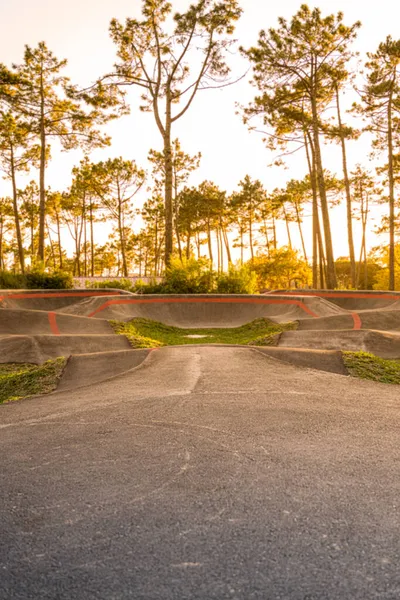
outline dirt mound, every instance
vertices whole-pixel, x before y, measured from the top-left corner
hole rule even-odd
[[[109,290],[107,291],[101,291],[95,290],[91,291],[73,290],[51,290],[39,291],[35,290],[29,291],[6,291],[0,290],[0,308],[9,308],[50,311],[58,310],[78,303],[86,298],[107,296],[105,297],[118,297],[122,295],[127,295],[132,296],[134,295],[127,292]]]
[[[85,317],[64,315],[59,313],[35,310],[13,309],[6,309],[4,308],[0,310],[0,334],[52,334],[56,335],[65,334],[111,334],[113,330],[106,320],[96,320]]]
[[[32,363],[41,364],[50,358],[54,358],[62,356],[68,357],[72,354],[82,354],[109,351],[112,350],[126,350],[130,348],[129,343],[125,337],[112,334],[110,335],[19,335],[0,336],[0,363],[7,363],[11,362],[20,363]]]
[[[259,347],[257,350],[273,358],[301,367],[310,368],[343,375],[348,375],[347,369],[344,365],[341,352],[334,350],[322,350],[296,349],[280,347]]]
[[[400,358],[400,334],[363,329],[358,331],[342,330],[330,331],[328,336],[324,330],[312,331],[286,331],[281,334],[278,345],[281,347],[335,350],[364,351],[374,354],[383,358]]]
[[[147,357],[151,350],[147,349],[141,349],[139,350],[122,350],[110,352],[102,352],[87,354],[71,355],[68,361],[62,377],[56,391],[64,391],[97,383],[126,372],[140,365]]]
[[[279,296],[280,297],[284,296],[288,297],[297,296],[300,294],[306,297],[316,297],[327,300],[332,303],[346,310],[352,311],[367,310],[376,310],[391,307],[396,303],[400,304],[400,293],[394,292],[366,291],[349,291],[315,290],[279,290],[272,292],[267,292],[265,295],[269,297]]]
[[[353,314],[347,312],[335,315],[334,315],[312,319],[299,320],[298,330],[326,330],[328,331],[340,329],[345,329],[354,330],[355,324]]]

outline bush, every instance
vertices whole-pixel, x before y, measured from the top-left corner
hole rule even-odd
[[[0,271],[0,289],[69,289],[73,288],[73,279],[71,274],[59,271],[52,273],[46,273],[39,270],[35,270],[24,274],[16,274],[5,271]]]
[[[56,271],[50,274],[38,270],[26,274],[27,288],[30,289],[73,289],[73,279],[71,274],[60,271]]]
[[[253,294],[258,291],[257,284],[257,277],[255,273],[251,271],[249,266],[245,265],[230,265],[228,273],[222,273],[218,278],[216,292],[224,294]]]
[[[0,271],[0,289],[26,289],[27,285],[26,277],[21,274],[16,274],[5,271]]]
[[[206,259],[201,259],[197,260],[193,258],[188,259],[175,257],[171,261],[170,265],[167,269],[163,286],[163,292],[170,294],[204,294],[212,292],[214,288],[215,275],[212,271],[210,261]]]
[[[93,281],[95,282],[86,281],[86,288],[92,289],[107,288],[107,289],[111,288],[118,289],[126,291],[133,291],[132,282],[128,279],[113,279],[115,280]]]
[[[158,294],[165,293],[164,283],[153,281],[149,283],[145,283],[145,282],[141,280],[137,280],[134,285],[132,289],[133,292],[141,294]]]
[[[298,252],[287,247],[282,247],[274,250],[270,250],[269,255],[261,254],[257,255],[249,265],[252,270],[254,270],[257,276],[259,289],[278,289],[294,287],[304,288],[310,283],[312,276],[312,272],[307,262],[300,256]]]

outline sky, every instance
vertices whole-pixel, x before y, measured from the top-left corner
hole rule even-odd
[[[109,22],[113,17],[123,21],[127,17],[140,18],[141,0],[25,0],[0,0],[0,21],[2,28],[0,39],[0,62],[9,65],[22,62],[25,43],[33,47],[43,40],[58,58],[66,58],[68,62],[65,72],[75,84],[86,86],[111,69],[116,59],[115,47],[108,35]],[[238,83],[224,89],[201,91],[184,117],[175,123],[173,137],[179,137],[183,150],[191,154],[202,152],[201,166],[191,177],[189,184],[196,185],[207,178],[229,192],[233,191],[246,174],[262,181],[268,191],[283,186],[289,178],[303,178],[307,171],[305,156],[301,151],[290,159],[287,169],[267,166],[273,161],[273,155],[265,149],[261,134],[249,133],[236,109],[236,104],[247,105],[254,97],[257,91],[249,83],[250,73]],[[400,5],[392,0],[320,0],[315,3],[308,2],[310,7],[318,6],[324,15],[343,11],[345,23],[349,25],[360,19],[362,26],[353,47],[363,60],[367,51],[375,51],[379,43],[389,35],[397,39],[399,35]],[[139,166],[150,169],[147,159],[149,148],[160,150],[163,145],[152,115],[139,112],[138,94],[132,93],[131,114],[109,125],[106,130],[112,137],[112,146],[94,151],[91,158],[95,161],[117,156],[135,160]],[[243,12],[234,35],[245,48],[256,44],[259,30],[276,26],[278,17],[291,18],[302,4],[296,0],[282,0],[275,2],[264,0],[240,0]],[[83,157],[79,151],[64,153],[53,151],[54,159],[48,169],[47,182],[54,191],[67,188],[71,179],[71,169]],[[345,213],[343,208],[331,212],[335,257],[346,255]],[[348,156],[351,169],[359,162],[368,165],[368,144],[363,140],[349,145]],[[341,176],[341,159],[338,145],[323,147],[324,166]],[[249,64],[236,52],[229,59],[233,79],[246,73]],[[191,3],[186,0],[172,0],[173,8],[182,11]],[[9,182],[0,181],[0,195],[10,195]],[[311,218],[305,218],[306,236],[311,226]],[[285,243],[285,235],[281,229],[281,243]],[[300,242],[294,233],[294,241],[299,248]],[[378,241],[370,235],[370,245]],[[355,241],[359,244],[359,236],[356,230]]]

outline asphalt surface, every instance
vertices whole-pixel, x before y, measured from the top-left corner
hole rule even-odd
[[[90,387],[0,406],[0,599],[165,600],[363,600],[400,598],[400,455],[399,440],[400,395],[397,386],[387,386],[283,364],[254,349],[185,346],[152,351],[140,367],[114,379]]]

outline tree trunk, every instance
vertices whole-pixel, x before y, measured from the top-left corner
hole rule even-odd
[[[291,250],[293,249],[292,244],[290,230],[289,225],[289,221],[288,217],[284,204],[282,206],[283,210],[284,218],[286,226],[287,233],[288,239],[288,243],[289,247]]]
[[[93,219],[93,207],[92,198],[90,201],[89,211],[90,217],[90,233],[91,255],[91,277],[94,277],[94,240]]]
[[[34,227],[33,216],[30,223],[31,245],[31,267],[33,266],[34,260]]]
[[[199,261],[201,257],[201,243],[200,234],[201,233],[197,232],[196,237],[197,255]]]
[[[4,221],[3,216],[0,216],[0,270],[4,270],[4,265],[3,246],[3,239]]]
[[[305,147],[312,191],[312,257],[313,255],[312,264],[312,285],[313,289],[318,289],[318,232],[319,228],[318,205],[317,187],[315,171],[315,163],[314,154],[312,146],[312,141],[309,132],[304,131],[304,135]],[[311,147],[312,159],[310,156],[310,149]],[[308,135],[308,141],[306,140]]]
[[[11,153],[11,173],[13,196],[13,209],[17,240],[19,260],[20,264],[21,272],[25,273],[24,252],[20,224],[19,216],[18,203],[18,197],[17,190],[15,173],[14,152],[12,143],[10,147]]]
[[[266,219],[265,214],[263,218],[264,226],[264,233],[266,240],[267,256],[270,257],[270,244],[268,232],[268,223]]]
[[[251,257],[251,261],[253,264],[254,260],[253,237],[253,216],[252,203],[250,203],[249,214],[249,240]]]
[[[53,242],[52,240],[49,226],[46,219],[46,225],[48,238],[49,240],[53,265],[54,270],[56,270],[57,267],[56,262],[56,257],[55,255]]]
[[[395,207],[394,186],[393,151],[392,111],[392,103],[393,87],[390,92],[387,112],[388,120],[388,169],[389,191],[389,290],[394,291],[395,289]]]
[[[297,203],[296,201],[295,203],[296,219],[298,226],[302,245],[303,255],[306,262],[308,262],[307,254],[305,244],[301,221],[299,210]]]
[[[84,196],[83,203],[83,212],[84,244],[84,273],[85,279],[87,276],[87,227],[86,206],[86,196]]]
[[[211,263],[212,265],[213,263],[213,257],[212,246],[211,233],[210,222],[208,218],[207,220],[207,234],[208,244],[209,256]]]
[[[58,211],[56,211],[56,217],[57,235],[57,239],[59,255],[59,267],[61,271],[63,268],[63,262],[62,249],[61,238],[60,219]]]
[[[189,260],[190,256],[190,252],[191,234],[191,227],[189,223],[187,234],[186,254],[186,258]]]
[[[119,209],[118,222],[118,229],[120,241],[121,254],[122,262],[122,266],[123,276],[126,277],[128,276],[128,272],[126,258],[125,245],[124,232],[124,228],[122,222],[122,218],[120,210]]]
[[[165,264],[167,268],[170,263],[173,250],[173,206],[172,202],[173,190],[173,166],[171,142],[171,94],[168,88],[166,98],[166,124],[163,137],[164,141],[165,178]]]
[[[321,208],[324,231],[326,256],[327,269],[327,288],[332,289],[337,287],[331,230],[329,212],[324,175],[319,138],[319,129],[317,108],[315,95],[311,97],[312,115],[313,137],[314,147],[315,163]]]
[[[221,250],[220,243],[219,228],[217,227],[215,231],[216,236],[217,248],[217,273],[219,274],[221,271],[221,255],[220,248]]]
[[[350,184],[348,173],[345,138],[342,125],[339,98],[339,89],[336,85],[336,97],[338,121],[341,146],[342,150],[342,160],[346,197],[347,223],[347,229],[349,252],[351,275],[351,284],[354,289],[356,286],[356,274],[355,255],[353,234],[352,221],[352,202]]]
[[[174,210],[175,214],[174,216],[175,228],[175,232],[177,240],[178,249],[179,257],[182,263],[182,246],[179,228],[179,208],[177,188],[176,179],[176,174],[174,171]]]
[[[232,262],[231,254],[228,236],[225,227],[222,228],[224,242],[225,244],[227,254],[228,262],[229,266]]]
[[[276,227],[276,223],[275,216],[273,213],[272,218],[273,237],[273,245],[275,251],[277,248],[277,242]]]
[[[318,217],[317,224],[317,238],[318,242],[319,262],[319,269],[320,289],[326,289],[326,263],[324,251],[324,245],[323,241],[321,228],[320,226],[319,217]]]
[[[43,72],[41,75],[41,88],[40,92],[41,96],[41,109],[40,122],[40,162],[39,185],[39,229],[38,252],[38,260],[43,263],[45,259],[45,216],[46,212],[45,201],[45,174],[46,152],[46,141],[44,103]]]

